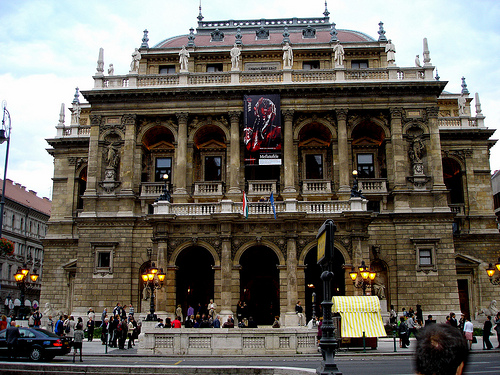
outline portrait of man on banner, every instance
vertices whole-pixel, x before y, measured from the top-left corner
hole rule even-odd
[[[244,126],[245,164],[272,165],[281,165],[281,129],[280,106],[280,99],[279,95],[249,95],[244,98],[245,104]]]

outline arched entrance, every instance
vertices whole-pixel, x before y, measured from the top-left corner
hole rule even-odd
[[[306,318],[308,322],[312,317],[312,292],[316,293],[316,316],[322,316],[321,309],[321,303],[323,300],[323,283],[320,277],[323,269],[317,263],[317,247],[313,247],[306,255],[304,263],[306,265],[305,274],[305,295],[306,300],[303,304],[305,307]],[[341,296],[345,295],[345,272],[343,268],[345,261],[343,255],[339,250],[335,249],[334,252],[334,258],[333,269],[334,275],[332,289],[332,296]]]
[[[193,306],[196,313],[198,304],[201,305],[203,312],[205,311],[210,299],[214,299],[214,260],[209,251],[202,247],[196,246],[185,249],[177,256],[176,265],[178,268],[176,274],[176,305],[180,304],[183,311],[186,312],[189,305]]]
[[[246,250],[241,257],[240,262],[241,267],[240,276],[240,299],[246,303],[248,307],[248,316],[252,316],[258,325],[271,325],[274,320],[274,316],[279,314],[279,271],[277,267],[279,260],[275,253],[270,249],[264,246],[257,246]]]

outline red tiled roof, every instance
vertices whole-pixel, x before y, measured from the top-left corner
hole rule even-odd
[[[16,183],[9,179],[6,179],[5,190],[5,197],[11,200],[38,211],[49,216],[51,215],[51,206],[52,202],[47,198],[41,198],[37,196],[35,191],[31,190],[27,191],[25,187],[20,184]],[[0,179],[0,194],[3,186],[3,181],[4,180]]]

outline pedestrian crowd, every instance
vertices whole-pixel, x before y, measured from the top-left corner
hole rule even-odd
[[[436,323],[432,315],[428,315],[427,319],[423,322],[423,314],[420,305],[417,305],[415,312],[411,307],[407,310],[403,307],[399,319],[393,305],[391,305],[389,316],[390,325],[398,332],[400,348],[407,348],[410,344],[410,338],[412,334],[417,338],[421,329]],[[462,313],[458,321],[455,312],[450,312],[443,323],[457,329],[462,335],[468,343],[469,349],[472,349],[472,344],[477,342],[474,332],[474,327],[469,317]],[[497,348],[500,348],[500,312],[498,312],[494,318],[490,316],[486,316],[486,320],[483,327],[483,349],[489,350],[493,348],[490,338],[493,328],[496,332],[499,345]]]

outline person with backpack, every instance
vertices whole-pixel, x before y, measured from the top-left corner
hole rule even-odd
[[[63,317],[62,314],[56,322],[54,330],[54,333],[59,336],[63,336],[64,335],[63,318]]]

